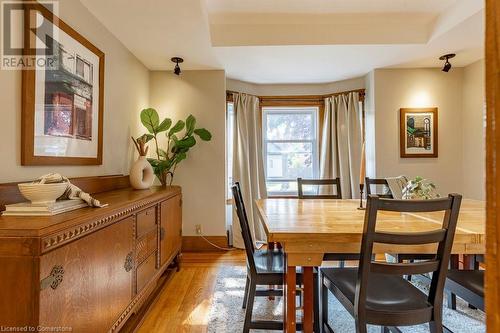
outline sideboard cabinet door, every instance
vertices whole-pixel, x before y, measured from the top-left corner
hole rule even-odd
[[[132,275],[134,271],[133,255],[134,237],[134,217],[129,217],[42,256],[40,262],[40,284],[39,321],[41,326],[62,326],[71,327],[73,332],[107,332],[130,302],[132,298]]]
[[[162,265],[180,250],[182,243],[182,195],[177,195],[161,203],[161,210],[160,251],[161,265]]]

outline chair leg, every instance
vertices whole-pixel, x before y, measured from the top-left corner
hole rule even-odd
[[[244,293],[244,298],[242,308],[245,309],[246,307],[247,300],[248,296],[248,292],[250,280],[248,276],[247,275],[246,282]]]
[[[448,295],[448,307],[453,310],[456,310],[456,295],[453,293],[449,292]]]
[[[435,321],[433,321],[429,323],[430,331],[430,333],[443,333],[443,328],[442,323],[439,323],[439,324]]]
[[[340,268],[344,268],[345,266],[345,261],[344,260],[340,260],[339,262],[339,266]]]
[[[252,281],[250,279],[249,284],[248,295],[247,300],[245,317],[243,333],[248,333],[250,330],[250,326],[252,319],[252,315],[253,309],[256,290],[256,284]]]
[[[313,276],[313,290],[314,296],[313,294],[314,300],[314,325],[313,329],[315,333],[320,333],[320,321],[319,317],[320,311],[319,303],[320,299],[319,294],[319,270],[318,268],[318,273]]]
[[[391,333],[389,328],[384,326],[381,326],[381,333]]]
[[[355,319],[356,323],[356,333],[367,333],[367,327],[366,322]]]
[[[327,327],[327,329],[333,332],[329,326],[328,321],[328,289],[322,282],[321,289],[321,299],[322,311],[321,309],[322,315],[322,320],[321,318],[322,327]]]
[[[440,306],[438,307],[434,307],[433,312],[433,317],[434,320],[429,323],[430,329],[430,333],[443,333],[442,313],[442,307]]]

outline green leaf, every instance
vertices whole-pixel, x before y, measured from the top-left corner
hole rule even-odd
[[[168,118],[167,118],[163,120],[157,128],[156,131],[158,133],[165,131],[169,129],[172,123],[172,120]]]
[[[212,137],[212,135],[207,129],[203,128],[198,128],[200,129],[195,129],[194,132],[197,135],[204,141],[210,141]]]
[[[174,134],[179,132],[183,129],[184,129],[185,124],[184,121],[180,120],[170,129],[169,133],[168,131],[168,136],[172,136]]]
[[[175,158],[175,162],[178,163],[187,158],[187,154],[185,153],[181,153],[177,154]]]
[[[176,146],[180,148],[189,148],[193,147],[196,143],[196,141],[194,137],[192,136],[190,136],[188,137],[177,142],[176,141]]]
[[[143,134],[143,135],[137,138],[136,140],[141,142],[146,143],[149,141],[154,138],[154,136],[150,134]]]
[[[149,132],[154,134],[159,124],[159,118],[158,114],[156,110],[152,108],[142,109],[140,116],[142,124],[144,125]]]
[[[153,168],[157,167],[159,162],[159,160],[152,158],[147,158],[148,161]]]
[[[195,116],[189,115],[186,120],[186,135],[191,136],[195,128],[196,122]]]

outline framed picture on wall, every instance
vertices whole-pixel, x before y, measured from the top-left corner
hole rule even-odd
[[[435,106],[434,108],[400,108],[400,156],[403,158],[421,158],[438,157],[438,110]]]
[[[22,132],[21,165],[102,165],[104,61],[104,53],[45,7],[37,3],[24,4],[24,55],[31,55],[36,63],[23,71],[22,112]]]

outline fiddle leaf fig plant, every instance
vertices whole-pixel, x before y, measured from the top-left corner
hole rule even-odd
[[[142,109],[140,116],[141,122],[148,132],[135,139],[134,143],[144,146],[147,143],[152,140],[155,146],[156,158],[147,158],[152,167],[155,174],[163,186],[172,184],[175,171],[179,163],[187,158],[188,151],[197,144],[196,136],[203,141],[210,141],[212,137],[211,133],[205,128],[196,128],[196,118],[190,114],[185,121],[179,120],[172,126],[173,122],[170,118],[166,118],[161,122],[157,111],[152,108]],[[159,140],[159,136],[162,132],[166,137],[166,147],[160,149]],[[167,181],[170,175],[169,181]]]

